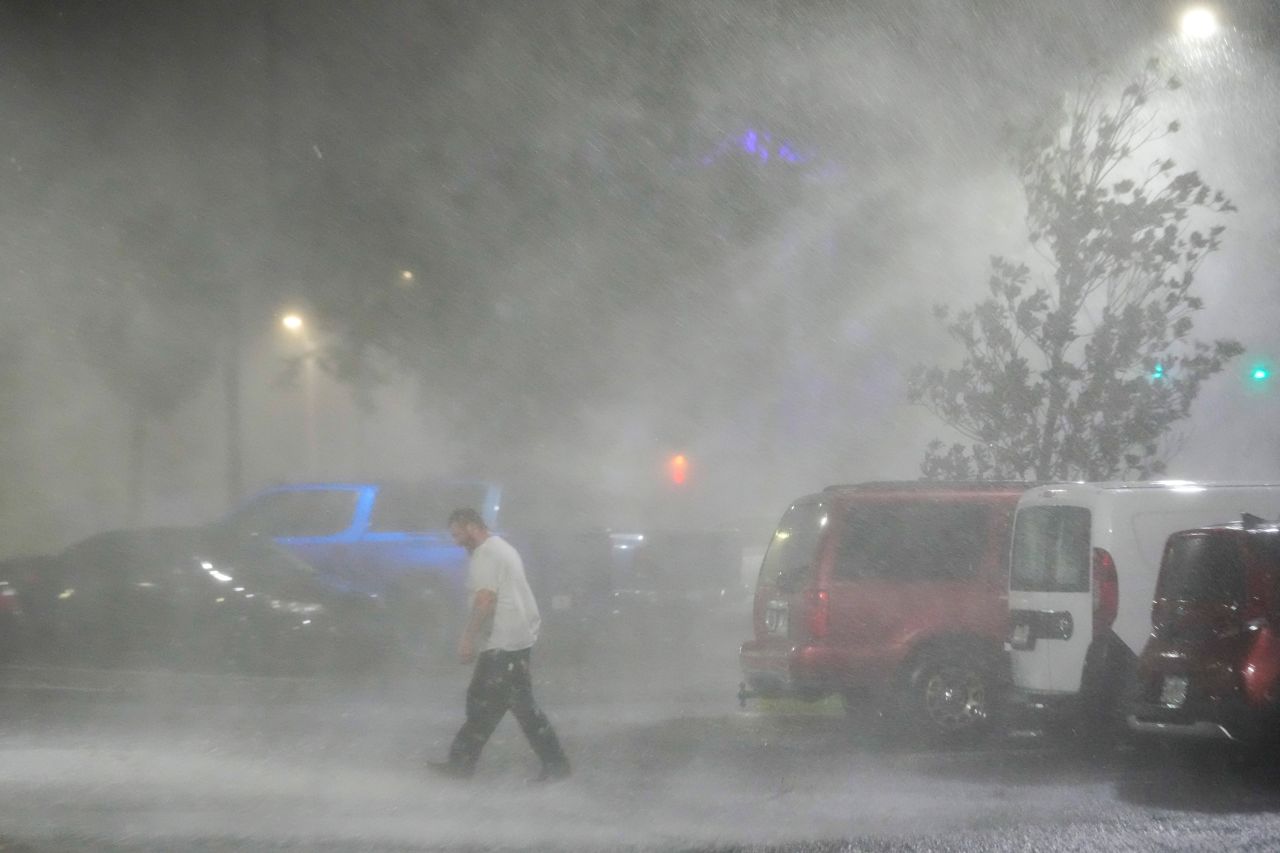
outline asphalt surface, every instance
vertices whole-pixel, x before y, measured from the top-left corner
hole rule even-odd
[[[513,721],[505,719],[487,749],[476,777],[462,782],[432,778],[422,764],[443,755],[461,717],[467,670],[457,666],[391,674],[356,682],[10,667],[0,672],[0,851],[341,850],[941,850],[1280,850],[1280,773],[1224,752],[1144,753],[1063,737],[1007,732],[973,748],[934,751],[886,735],[871,717],[850,718],[833,705],[737,705],[733,652],[719,649],[712,654],[638,657],[583,654],[535,661],[536,689],[572,757],[575,775],[554,786],[529,787],[537,763]]]

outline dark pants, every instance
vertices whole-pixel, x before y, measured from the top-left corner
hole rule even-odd
[[[449,756],[450,764],[469,770],[474,767],[485,744],[506,712],[510,709],[545,769],[567,769],[568,762],[553,728],[534,700],[530,675],[530,649],[512,652],[491,650],[479,654],[466,698],[466,721],[454,739]]]

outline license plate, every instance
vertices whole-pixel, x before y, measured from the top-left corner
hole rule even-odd
[[[1160,700],[1161,704],[1175,708],[1180,707],[1186,702],[1188,686],[1188,679],[1184,676],[1166,676],[1163,682]]]
[[[1031,626],[1026,623],[1021,623],[1014,626],[1010,640],[1012,647],[1016,649],[1025,649],[1030,647],[1031,643]]]

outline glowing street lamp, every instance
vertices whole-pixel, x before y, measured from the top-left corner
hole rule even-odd
[[[1216,34],[1219,28],[1219,24],[1215,13],[1210,7],[1198,6],[1185,11],[1181,19],[1181,30],[1184,37],[1195,40],[1204,40],[1210,38]]]
[[[302,342],[305,351],[301,357],[303,377],[304,415],[304,427],[307,471],[309,475],[314,476],[317,468],[316,405],[316,367],[313,347],[302,314],[291,311],[281,315],[280,324],[284,330]]]

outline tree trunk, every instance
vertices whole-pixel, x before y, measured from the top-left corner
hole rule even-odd
[[[1049,399],[1044,420],[1037,458],[1035,475],[1037,480],[1046,481],[1062,478],[1056,473],[1057,465],[1055,449],[1059,421],[1064,407],[1067,391],[1063,374],[1064,362],[1061,348],[1056,348],[1050,360],[1050,368],[1046,375],[1049,386]]]

